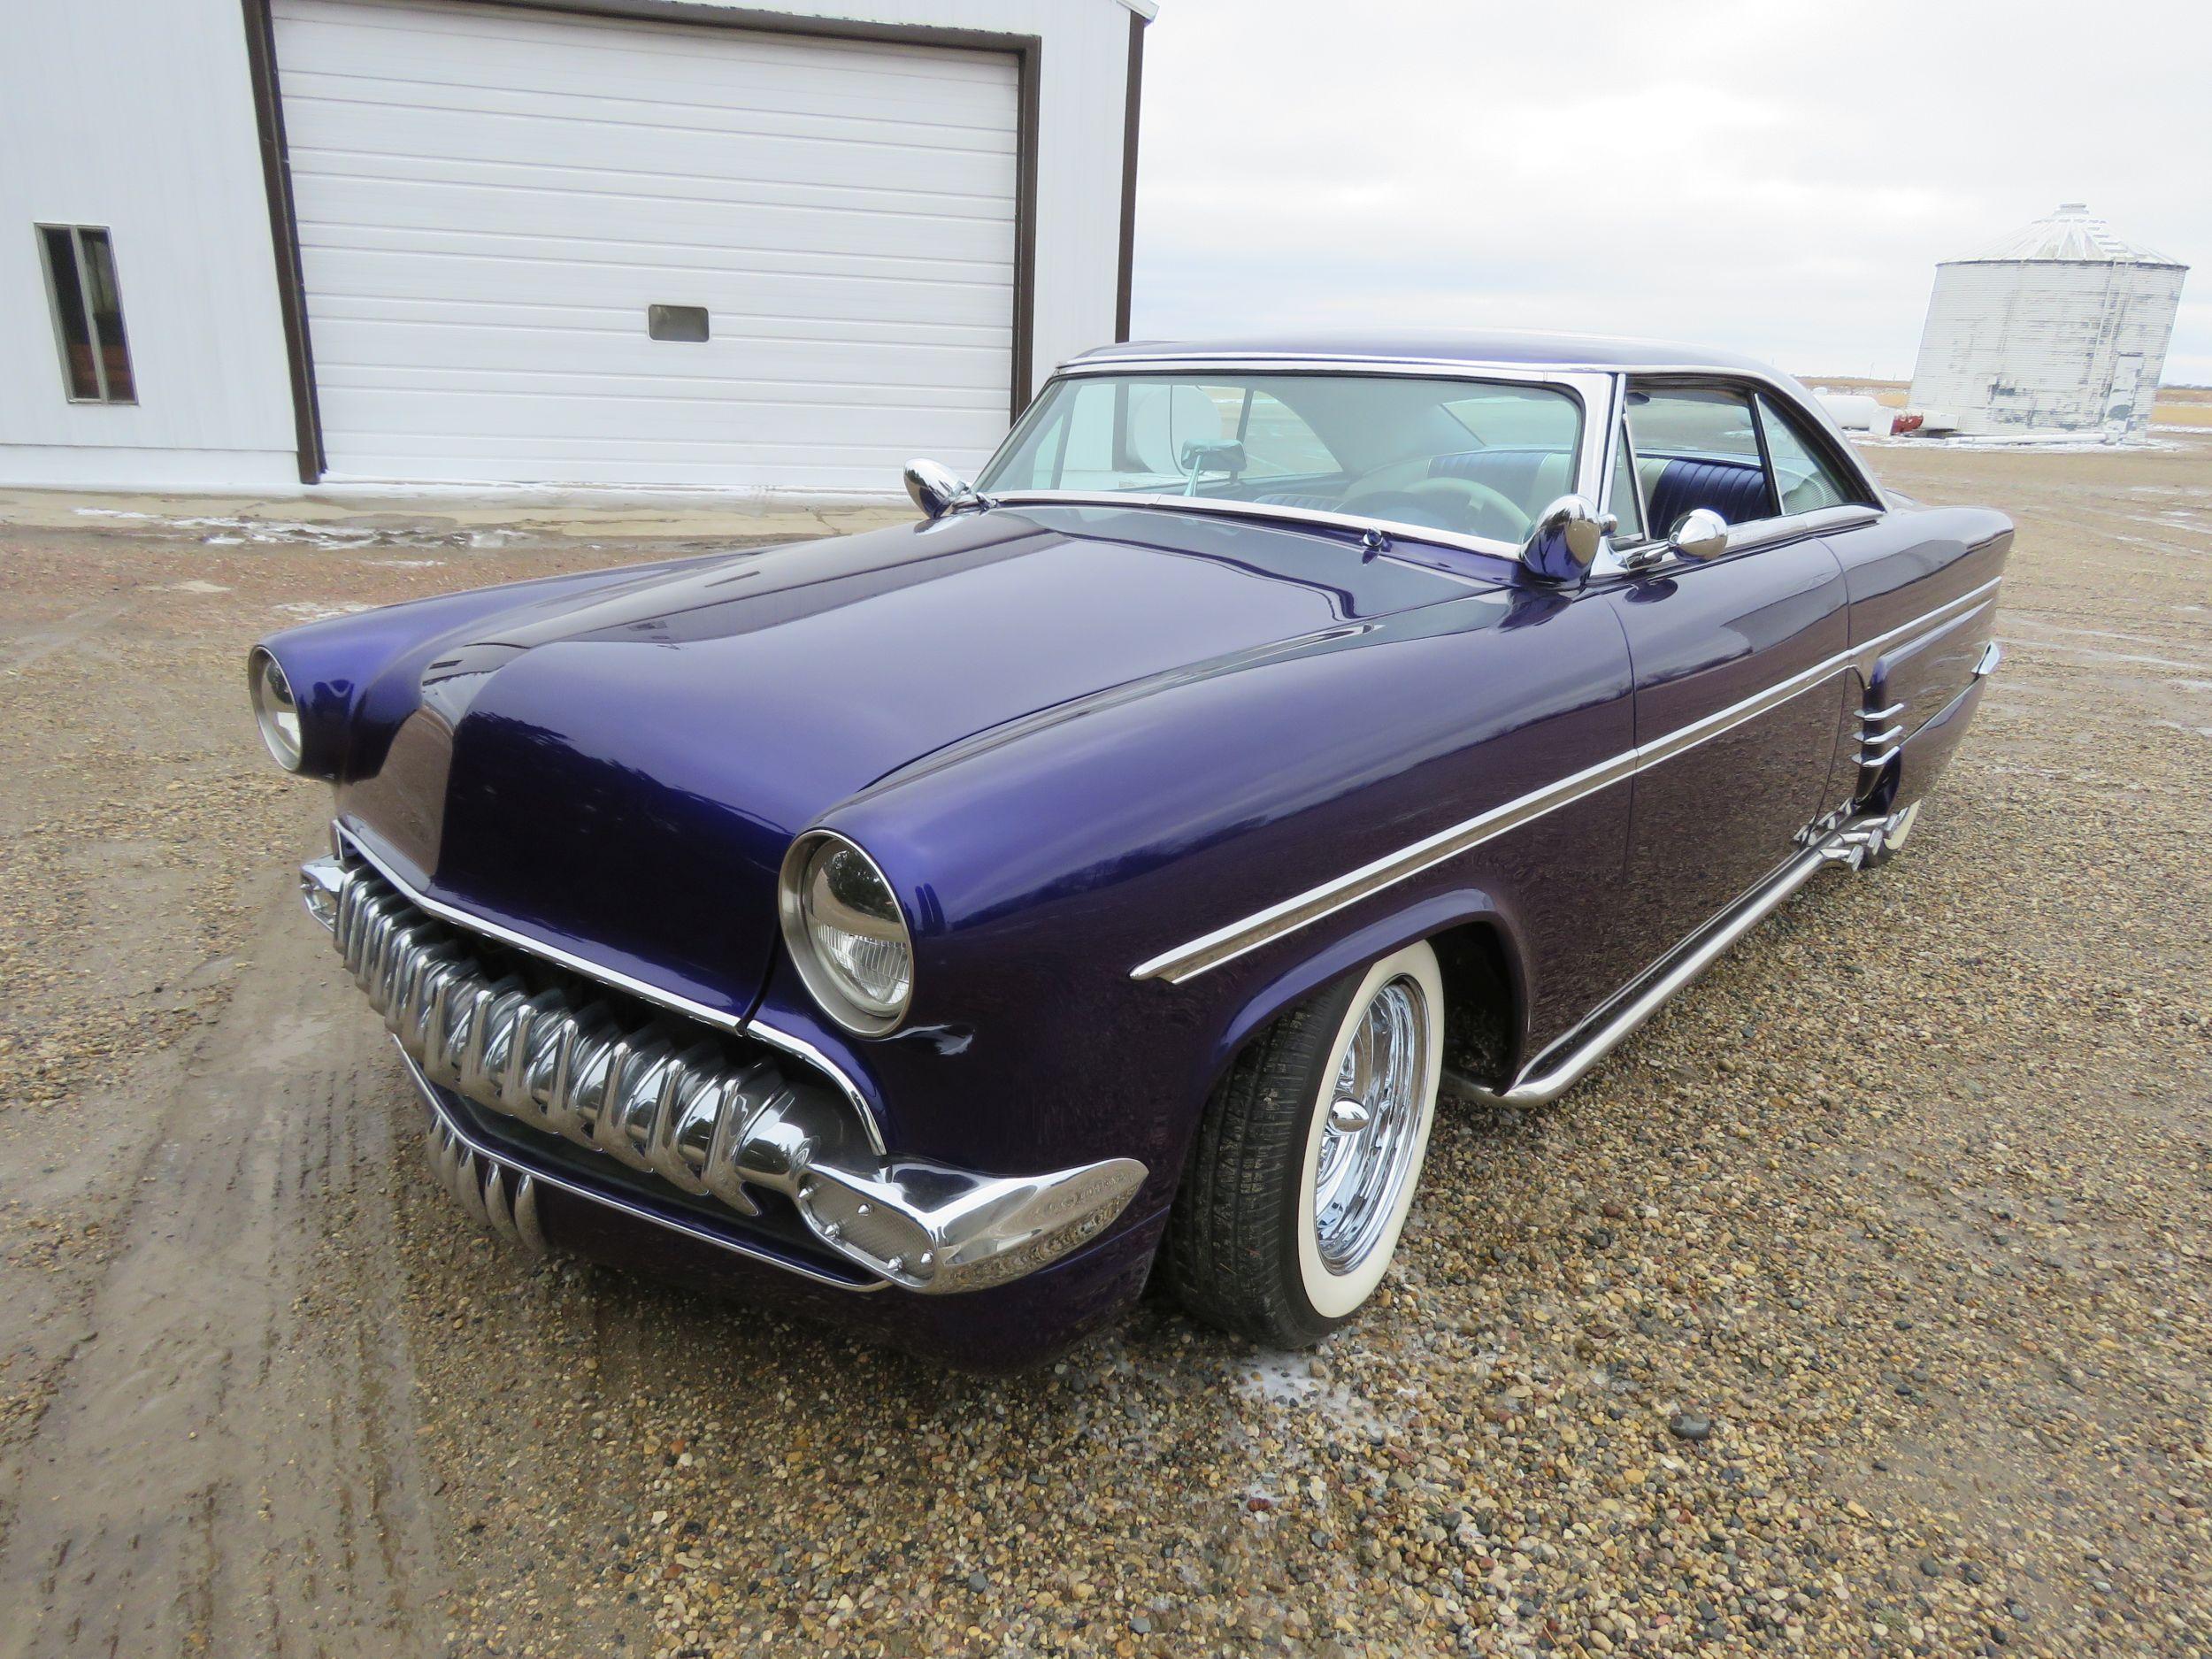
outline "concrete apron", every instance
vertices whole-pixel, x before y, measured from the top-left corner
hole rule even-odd
[[[0,526],[175,536],[211,542],[287,541],[343,542],[451,538],[508,544],[537,540],[796,539],[843,534],[912,521],[917,513],[902,495],[795,496],[787,493],[528,488],[497,490],[350,486],[253,494],[0,488]]]

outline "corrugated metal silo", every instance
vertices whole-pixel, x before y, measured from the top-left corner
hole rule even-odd
[[[1912,408],[1947,415],[1964,433],[2030,429],[2095,431],[2124,438],[2147,427],[2186,267],[2164,256],[2125,242],[2080,204],[2068,204],[1982,252],[1939,265],[1909,396]]]

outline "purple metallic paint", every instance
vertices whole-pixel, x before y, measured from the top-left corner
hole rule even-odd
[[[1616,983],[1660,956],[1770,872],[1793,849],[1791,837],[1838,801],[1827,799],[1845,685],[1840,674],[1636,777],[1630,853],[1617,930],[1623,952],[1614,965]],[[1611,602],[1626,633],[1637,680],[1636,738],[1643,744],[1705,718],[1840,653],[1847,644],[1848,625],[1842,568],[1825,543],[1809,536],[1791,544],[1758,546],[1702,564],[1677,564],[1619,584]]]
[[[1789,852],[1788,835],[1830,802],[1858,679],[1847,673],[1721,741],[1609,787],[1182,984],[1131,979],[1133,964],[1656,736],[1932,609],[1997,573],[2009,529],[1993,513],[1893,511],[1865,530],[1568,591],[1452,549],[1370,558],[1341,535],[1171,512],[1066,506],[995,510],[839,541],[463,594],[291,631],[270,641],[302,693],[317,771],[336,774],[343,818],[434,898],[735,1018],[749,1013],[813,1044],[856,1081],[897,1151],[1009,1172],[1131,1155],[1153,1172],[1121,1224],[1071,1261],[1000,1289],[950,1297],[833,1292],[565,1197],[549,1204],[549,1230],[580,1248],[641,1260],[865,1327],[964,1364],[1015,1363],[1135,1295],[1210,1086],[1252,1030],[1324,984],[1407,941],[1469,926],[1493,930],[1515,987],[1514,1057],[1525,1060],[1566,1033],[1695,920]],[[819,822],[855,837],[897,887],[916,935],[918,990],[906,1026],[887,1039],[853,1039],[818,1014],[776,939],[771,880],[792,834]],[[1962,683],[1905,775],[1924,788],[1975,701]],[[1960,672],[1949,649],[1924,655],[1931,698]]]

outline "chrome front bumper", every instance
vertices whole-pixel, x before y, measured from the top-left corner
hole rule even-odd
[[[917,1292],[947,1293],[1000,1285],[1049,1264],[1111,1225],[1145,1179],[1144,1164],[1122,1157],[1032,1177],[994,1176],[876,1154],[850,1106],[836,1092],[787,1072],[787,1056],[736,1052],[724,1033],[652,1008],[485,938],[431,915],[394,880],[362,859],[328,856],[302,866],[302,895],[399,1045],[426,1082],[528,1127],[594,1150],[694,1200],[710,1200],[739,1218],[760,1215],[755,1188],[787,1197],[818,1243],[869,1273]],[[508,1226],[518,1226],[513,1194],[503,1194]]]

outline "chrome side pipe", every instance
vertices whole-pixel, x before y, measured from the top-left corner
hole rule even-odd
[[[302,868],[303,897],[397,1043],[432,1084],[541,1132],[559,1135],[694,1197],[710,1197],[738,1216],[758,1216],[757,1188],[789,1197],[814,1238],[863,1269],[912,1290],[941,1294],[1001,1284],[1049,1264],[1101,1232],[1120,1215],[1148,1172],[1140,1162],[1122,1157],[1032,1177],[1001,1177],[875,1155],[842,1096],[786,1076],[777,1056],[733,1063],[705,1026],[687,1041],[666,1017],[639,1022],[579,981],[533,993],[517,975],[493,977],[470,936],[427,915],[368,865],[328,857]],[[476,1219],[504,1236],[541,1244],[529,1177],[519,1176],[511,1194],[501,1169],[444,1131],[433,1154],[442,1180]]]
[[[1484,1103],[1526,1108],[1549,1104],[1568,1092],[1667,1002],[1821,871],[1835,864],[1855,870],[1886,841],[1902,841],[1916,813],[1917,804],[1893,816],[1851,818],[1822,836],[1678,949],[1664,966],[1634,988],[1617,1007],[1535,1061],[1509,1087],[1495,1089],[1456,1071],[1449,1077],[1455,1092]]]

